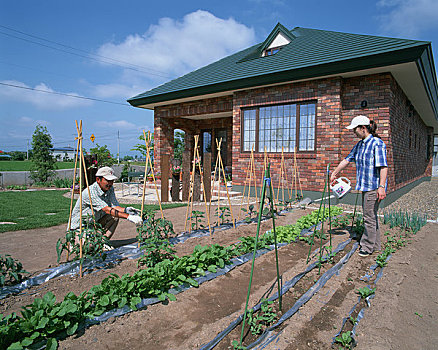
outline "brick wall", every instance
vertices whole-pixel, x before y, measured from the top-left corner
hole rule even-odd
[[[241,152],[241,109],[246,107],[305,102],[316,102],[317,109],[316,114],[316,144],[314,152],[297,152],[297,162],[303,190],[322,191],[325,179],[325,170],[328,162],[337,162],[340,145],[340,133],[339,124],[341,89],[342,82],[340,78],[333,78],[292,84],[286,84],[278,86],[236,92],[234,96],[233,109],[233,185],[243,185],[245,180],[250,160],[250,154],[246,152]],[[268,153],[268,157],[271,164],[271,175],[274,186],[278,186],[280,174],[281,153]],[[263,171],[263,153],[259,153],[255,155],[256,178],[261,180]],[[288,179],[291,179],[294,153],[284,153],[285,163],[288,173]]]
[[[390,179],[392,186],[392,190],[396,190],[424,176],[431,176],[432,172],[432,157],[427,158],[427,139],[433,135],[433,128],[427,127],[422,120],[395,80],[392,80],[391,89],[392,98],[390,108],[390,123],[391,147],[393,155],[393,163],[391,166]],[[430,155],[433,149],[429,144]]]
[[[155,108],[155,166],[159,164],[161,152],[173,152],[173,129],[183,129],[186,133],[186,145],[193,152],[193,136],[199,134],[202,129],[226,128],[228,140],[228,156],[232,161],[234,185],[244,185],[250,160],[250,153],[241,151],[241,108],[279,104],[312,102],[316,104],[316,143],[314,152],[297,152],[297,162],[303,190],[323,191],[325,170],[330,162],[332,170],[347,155],[358,140],[352,131],[345,129],[353,117],[362,114],[375,121],[378,126],[377,132],[386,145],[389,169],[388,180],[388,192],[396,190],[421,177],[431,175],[432,159],[426,159],[426,145],[428,135],[432,135],[432,130],[426,127],[416,111],[410,108],[410,103],[390,73],[343,79],[339,77],[240,91],[234,95],[160,107]],[[280,174],[281,153],[268,153],[274,186],[278,186]],[[180,118],[218,112],[230,112],[233,118],[221,118],[197,120]],[[264,153],[259,153],[255,155],[256,174],[258,181],[262,179]],[[290,183],[294,158],[294,153],[285,153],[284,157],[288,178]],[[355,184],[355,167],[353,163],[342,173]],[[360,105],[363,101],[367,103],[366,107]]]
[[[154,140],[155,144],[154,153],[154,165],[158,170],[162,153],[173,155],[174,129],[182,129],[185,133],[185,139],[186,149],[193,153],[194,143],[194,136],[199,135],[202,129],[223,128],[227,130],[227,137],[231,141],[232,126],[231,117],[226,118],[203,119],[199,120],[187,119],[187,117],[194,117],[211,113],[213,115],[216,113],[228,112],[232,113],[232,105],[233,101],[231,96],[213,98],[190,102],[168,105],[154,108]],[[229,141],[227,150],[229,159],[231,159],[232,144]]]

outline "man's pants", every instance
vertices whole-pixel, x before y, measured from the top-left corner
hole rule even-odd
[[[365,229],[360,242],[361,248],[364,252],[370,253],[381,250],[381,245],[379,225],[377,214],[379,203],[377,199],[377,190],[371,190],[373,191],[362,192],[363,212],[364,223]]]
[[[113,235],[117,227],[119,220],[119,218],[115,218],[109,214],[105,214],[105,215],[101,217],[98,221],[98,222],[103,228],[106,231],[105,236],[109,238],[110,239]]]

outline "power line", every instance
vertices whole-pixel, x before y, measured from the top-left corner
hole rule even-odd
[[[85,58],[104,63],[115,65],[126,69],[130,69],[136,71],[161,77],[166,78],[172,78],[164,72],[159,71],[151,68],[141,66],[120,60],[119,60],[93,53],[67,45],[53,41],[40,37],[20,31],[14,29],[0,24],[0,27],[4,28],[11,31],[34,38],[67,48],[70,50],[73,50],[85,53],[86,55],[79,54],[71,51],[66,50],[42,43],[32,40],[24,38],[8,33],[0,31],[0,35],[1,34],[21,40],[35,44],[55,50]],[[141,70],[146,68],[148,71]],[[134,68],[136,67],[141,68],[141,69]]]
[[[0,85],[8,86],[11,87],[24,89],[29,90],[46,93],[65,96],[70,97],[94,101],[107,103],[121,105],[125,106],[130,107],[130,105],[126,103],[124,103],[109,101],[99,99],[88,97],[80,96],[69,94],[52,91],[37,89],[29,87],[19,86],[17,85],[0,82]]]

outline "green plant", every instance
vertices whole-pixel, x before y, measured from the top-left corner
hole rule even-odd
[[[83,225],[81,233],[78,229],[68,231],[63,239],[59,238],[56,245],[57,256],[57,260],[59,263],[62,253],[65,251],[69,251],[69,256],[73,258],[73,260],[79,260],[82,265],[86,257],[91,259],[100,256],[104,261],[106,257],[106,253],[104,251],[104,247],[109,243],[109,239],[105,236],[105,232],[101,226],[97,223],[92,223],[87,217],[83,221]],[[80,241],[82,241],[82,259],[80,256]]]
[[[203,225],[204,213],[200,211],[194,210],[192,212],[192,219],[196,220],[194,221],[196,222],[192,222],[191,226],[193,226],[190,228],[197,230],[200,228],[204,228],[205,226]]]
[[[244,208],[241,208],[241,210],[245,212],[245,221],[248,223],[252,222],[252,216],[256,213],[253,204],[252,204],[248,206],[248,210]]]
[[[72,185],[72,181],[71,179],[63,178],[55,178],[53,181],[54,186],[57,188],[70,188]]]
[[[54,173],[55,166],[56,160],[52,157],[50,149],[53,148],[51,137],[47,130],[47,128],[40,125],[37,125],[32,138],[32,157],[31,159],[33,163],[31,170],[31,176],[34,181],[46,182]]]
[[[16,190],[26,190],[27,188],[27,186],[23,185],[11,185],[7,186],[7,189]]]
[[[376,288],[369,289],[371,288],[368,287],[365,287],[357,289],[357,293],[364,299],[371,295],[375,293],[376,289]]]
[[[159,218],[157,221],[157,224],[152,232],[149,232],[149,234],[142,242],[141,248],[145,254],[138,260],[138,266],[145,265],[151,267],[162,261],[166,259],[173,259],[176,251],[173,249],[169,240],[169,233],[173,233],[172,224],[168,220]]]
[[[9,279],[11,283],[13,279],[17,283],[21,282],[23,278],[23,274],[29,273],[23,269],[22,263],[17,260],[13,258],[8,254],[4,255],[0,255],[0,286],[4,286]]]
[[[254,335],[260,334],[263,328],[268,326],[272,324],[275,319],[277,318],[277,314],[274,312],[272,307],[273,301],[269,301],[268,299],[263,298],[261,303],[261,307],[259,313],[254,313],[253,309],[248,311],[248,324],[250,328],[251,333]]]
[[[358,322],[357,318],[353,318],[351,315],[349,318],[350,322],[354,325]]]
[[[351,349],[352,347],[352,342],[351,331],[346,331],[348,332],[343,332],[341,335],[336,337],[335,340],[336,342],[341,344],[345,349]]]
[[[248,348],[244,347],[246,346],[240,345],[239,341],[235,340],[233,340],[232,343],[233,349],[236,350],[244,350]]]
[[[99,144],[96,144],[96,146],[92,148],[90,148],[89,153],[92,154],[96,154],[97,156],[97,164],[94,165],[99,168],[105,166],[111,166],[117,161],[111,155],[110,151],[108,150],[107,145],[99,146]]]
[[[230,213],[230,209],[228,207],[224,206],[218,208],[216,208],[215,211],[220,220],[220,224],[229,223],[229,219],[231,215]]]

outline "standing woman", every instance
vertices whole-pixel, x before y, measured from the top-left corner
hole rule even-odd
[[[339,173],[351,162],[356,162],[356,190],[362,191],[363,214],[365,229],[360,242],[360,247],[359,256],[365,257],[371,254],[375,251],[380,251],[381,247],[380,234],[377,213],[380,201],[386,197],[387,171],[386,146],[376,133],[377,127],[376,123],[365,116],[361,115],[354,118],[346,129],[352,129],[355,134],[360,140],[353,148],[347,157],[341,161],[331,175],[330,181],[333,182]]]

